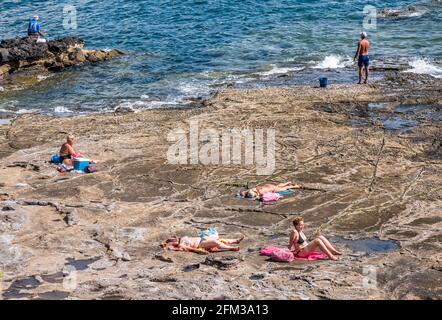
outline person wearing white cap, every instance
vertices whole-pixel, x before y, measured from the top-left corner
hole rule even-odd
[[[362,31],[361,36],[360,34],[361,39],[358,43],[358,47],[355,55],[354,60],[358,59],[358,70],[359,80],[358,84],[361,84],[362,78],[362,72],[363,66],[365,69],[365,77],[364,84],[367,84],[369,75],[369,58],[368,51],[370,46],[370,42],[367,39],[367,33]]]
[[[41,30],[41,26],[39,22],[38,23],[39,17],[36,15],[34,15],[30,21],[28,27],[28,36],[32,37],[36,37],[43,36],[44,34]]]

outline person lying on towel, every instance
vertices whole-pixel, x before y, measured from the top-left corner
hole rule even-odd
[[[201,254],[208,254],[209,252],[224,251],[239,251],[240,247],[238,246],[231,246],[234,244],[238,244],[244,239],[244,235],[240,238],[236,239],[221,239],[217,236],[201,237],[191,237],[187,236],[181,237],[174,236],[166,240],[165,244],[160,245],[167,250],[182,251],[193,252]]]
[[[83,155],[79,153],[75,152],[74,148],[73,148],[75,140],[74,136],[72,135],[68,135],[67,137],[67,141],[62,145],[59,153],[60,157],[60,163],[69,166],[73,166],[73,158],[83,157]]]
[[[341,255],[341,253],[335,249],[327,239],[323,235],[316,237],[312,242],[308,242],[306,237],[304,233],[304,220],[302,217],[298,217],[293,220],[293,224],[294,228],[290,235],[290,240],[288,248],[290,251],[294,247],[296,253],[295,256],[306,253],[314,252],[317,250],[324,252],[330,259],[335,260],[339,259],[334,255]]]
[[[295,184],[291,183],[293,182],[286,182],[288,183],[277,184],[279,185],[272,184],[270,183],[257,186],[254,188],[241,192],[241,195],[245,198],[251,198],[253,199],[260,198],[263,194],[268,193],[276,193],[285,191],[289,189],[301,189],[303,185]]]

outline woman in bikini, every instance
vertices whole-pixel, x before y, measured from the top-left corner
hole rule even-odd
[[[81,153],[76,153],[74,149],[73,150],[74,141],[75,139],[73,135],[68,135],[67,138],[67,142],[62,145],[59,153],[60,157],[60,163],[64,164],[68,166],[73,166],[73,160],[71,160],[75,157],[82,157]]]
[[[301,217],[296,217],[293,221],[294,228],[290,235],[290,242],[288,247],[290,251],[294,247],[297,256],[301,253],[309,253],[314,252],[318,249],[325,253],[332,260],[339,260],[335,255],[341,255],[341,253],[335,249],[325,237],[321,235],[316,238],[311,242],[307,242],[307,239],[304,233],[304,219]]]
[[[246,198],[251,198],[253,199],[260,198],[263,194],[268,193],[276,193],[288,190],[289,189],[298,189],[302,188],[302,185],[296,184],[291,183],[293,182],[286,182],[288,183],[277,184],[279,185],[272,184],[270,183],[261,185],[251,189],[241,192],[241,195]]]
[[[162,247],[177,251],[182,251],[193,252],[203,254],[207,254],[212,251],[239,251],[240,247],[238,246],[232,246],[232,244],[238,244],[244,239],[244,235],[240,238],[236,239],[220,239],[216,236],[217,237],[210,237],[206,238],[202,237],[187,237],[189,236],[179,237],[174,236],[168,239]]]

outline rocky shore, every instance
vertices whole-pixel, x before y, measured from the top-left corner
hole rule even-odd
[[[52,72],[57,72],[66,68],[87,63],[98,62],[108,60],[125,54],[118,50],[89,50],[84,48],[84,41],[78,37],[72,36],[46,42],[47,43],[38,43],[29,37],[3,40],[0,43],[0,86],[4,89],[0,90],[0,94],[6,94],[9,90],[19,87],[28,86],[38,82],[38,77],[45,76]]]
[[[9,124],[0,126],[0,263],[2,299],[379,299],[438,299],[442,298],[441,231],[441,131],[442,81],[428,76],[391,72],[383,80],[371,85],[332,85],[326,89],[304,87],[222,91],[206,102],[202,108],[183,110],[150,110],[132,113],[95,114],[84,117],[58,118],[32,114],[22,115]],[[189,129],[189,120],[198,121],[200,128],[276,129],[276,168],[270,176],[257,176],[254,166],[170,164],[165,159],[169,147],[168,134],[175,128]],[[259,248],[269,244],[286,246],[293,216],[305,217],[307,236],[311,238],[318,230],[331,239],[345,254],[337,261],[275,263],[258,254]],[[244,234],[246,239],[238,253],[218,253],[207,256],[163,251],[157,244],[171,234],[190,235],[214,225],[223,236]],[[77,134],[79,150],[92,158],[101,159],[97,174],[60,174],[47,161],[52,153],[56,152],[68,131]],[[271,205],[234,198],[237,189],[266,181],[282,182],[291,180],[316,190],[302,190]]]

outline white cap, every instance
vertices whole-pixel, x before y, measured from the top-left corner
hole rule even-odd
[[[361,32],[361,38],[364,39],[367,37],[367,33],[365,32]]]
[[[37,15],[35,15],[34,14],[33,19],[38,20],[39,18],[39,16]]]

